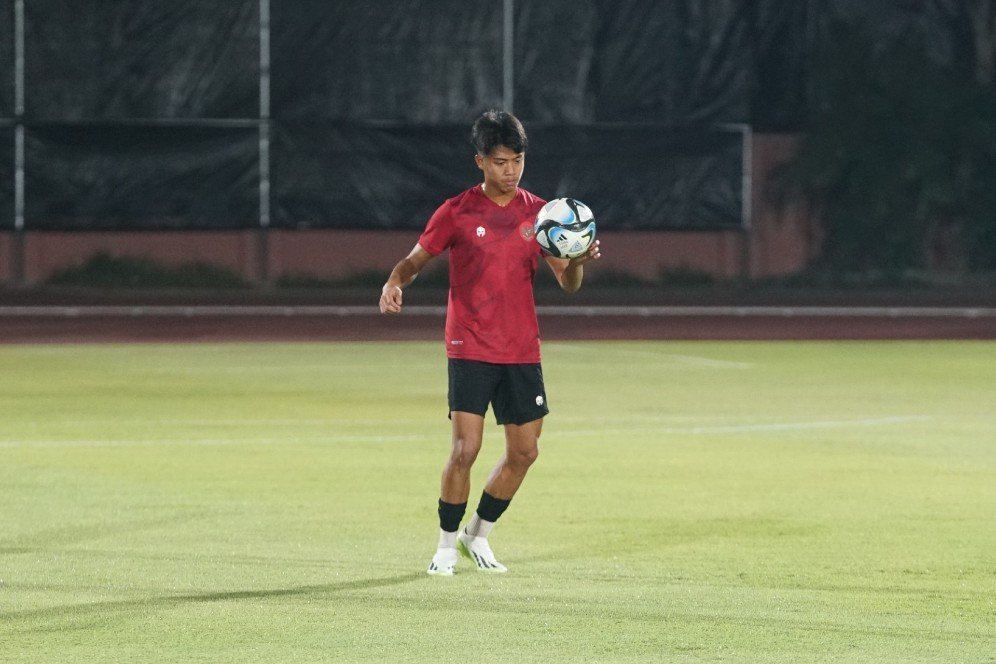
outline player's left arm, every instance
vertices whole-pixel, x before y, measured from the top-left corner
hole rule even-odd
[[[553,272],[561,288],[568,293],[576,292],[580,287],[583,280],[583,264],[600,258],[600,243],[597,239],[585,254],[569,260],[548,256],[544,257]]]

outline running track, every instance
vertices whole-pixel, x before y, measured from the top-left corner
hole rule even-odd
[[[118,306],[0,306],[0,343],[200,342],[239,341],[342,341],[441,340],[445,310],[437,306],[409,306],[398,316],[382,316],[371,306],[230,306],[226,305]],[[996,307],[972,307],[708,306],[539,306],[541,335],[548,340],[585,339],[713,339],[718,340],[801,339],[996,339]]]

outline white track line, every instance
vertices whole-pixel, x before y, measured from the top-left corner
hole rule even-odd
[[[683,363],[695,366],[704,366],[714,368],[747,369],[753,368],[755,365],[751,363],[721,360],[697,356],[677,354],[669,354],[665,356],[671,358]]]
[[[604,352],[622,355],[629,357],[638,357],[644,360],[671,361],[688,365],[727,369],[749,369],[755,367],[753,363],[715,359],[702,356],[651,351],[629,347],[623,348],[614,346]],[[585,347],[563,342],[549,342],[543,346],[545,351],[555,353],[561,350],[568,350],[583,351]]]
[[[42,441],[0,440],[0,449],[23,448],[80,448],[113,447],[188,446],[204,446],[343,443],[397,443],[442,440],[447,436],[443,433],[436,434],[355,435],[308,437],[250,439],[232,438],[166,440],[76,440],[66,441],[48,440]],[[593,437],[620,434],[712,435],[717,434],[735,434],[759,432],[789,432],[816,429],[880,426],[931,421],[932,416],[892,416],[846,420],[834,420],[711,426],[665,427],[649,426],[606,429],[590,429],[573,431],[553,430],[544,433],[544,438],[554,437],[562,438]]]
[[[11,448],[82,448],[153,447],[157,446],[184,447],[247,445],[285,445],[339,443],[396,443],[438,440],[445,440],[446,435],[410,434],[386,435],[370,435],[327,436],[276,438],[255,438],[165,439],[84,440],[44,440],[34,441],[14,440],[0,441],[0,449]]]
[[[681,428],[671,428],[667,432],[698,434],[731,433],[747,433],[759,431],[791,431],[830,428],[879,426],[917,422],[923,422],[931,420],[932,416],[893,416],[889,417],[867,418],[848,420],[834,420],[782,423],[767,423],[719,426],[700,426]]]
[[[808,317],[879,317],[902,318],[938,317],[973,318],[996,317],[996,307],[843,307],[821,306],[613,306],[570,307],[564,306],[537,307],[539,314],[566,316],[623,316],[646,317]]]
[[[664,427],[652,426],[594,429],[578,431],[564,431],[553,429],[543,434],[544,437],[593,437],[621,434],[705,435],[726,434],[744,434],[758,432],[792,432],[819,429],[884,426],[929,421],[934,419],[930,416],[894,416],[890,417],[867,418],[848,420],[836,420],[746,424],[734,425]]]
[[[539,306],[536,311],[542,316],[598,317],[603,316],[656,317],[837,317],[921,318],[996,318],[996,307],[846,307],[794,306]],[[243,306],[221,305],[175,306],[151,306],[0,306],[0,317],[39,317],[62,318],[91,317],[216,317],[371,316],[380,315],[376,306]],[[446,308],[442,306],[406,306],[403,313],[412,316],[444,316]]]

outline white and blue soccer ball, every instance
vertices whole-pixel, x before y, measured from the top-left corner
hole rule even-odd
[[[538,212],[535,223],[535,236],[537,241],[546,252],[556,257],[569,259],[583,255],[594,242],[596,234],[596,225],[593,213],[585,204],[572,198],[558,198],[548,202]]]

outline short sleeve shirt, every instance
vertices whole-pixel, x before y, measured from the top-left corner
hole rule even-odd
[[[513,200],[503,207],[491,200],[478,185],[444,202],[431,217],[419,240],[419,246],[434,256],[449,250],[449,291],[445,336],[448,357],[501,364],[540,363],[540,339],[532,284],[542,251],[534,237],[534,218],[545,201],[519,187]]]

